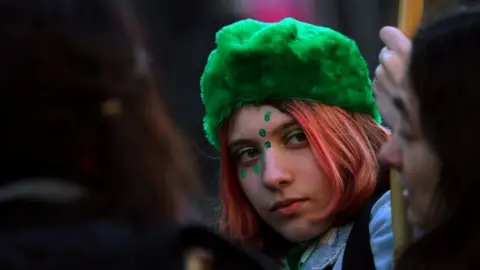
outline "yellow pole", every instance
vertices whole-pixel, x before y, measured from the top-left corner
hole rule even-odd
[[[415,34],[416,30],[422,19],[424,7],[424,0],[399,0],[398,27],[404,34],[411,38]]]
[[[402,196],[402,189],[399,183],[397,175],[397,171],[392,169],[390,172],[391,203],[392,207],[392,227],[394,235],[394,255],[395,261],[404,249],[406,247],[411,243],[413,237],[411,227],[407,220],[407,218],[405,202]]]

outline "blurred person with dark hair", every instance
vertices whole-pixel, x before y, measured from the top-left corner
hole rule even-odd
[[[178,227],[178,223],[196,223],[199,219],[196,202],[200,195],[196,169],[184,141],[165,112],[154,85],[147,62],[147,54],[138,33],[139,29],[125,1],[91,0],[9,0],[0,2],[0,57],[1,61],[0,84],[1,89],[0,110],[2,129],[0,142],[4,161],[0,166],[0,269],[183,269],[183,257],[190,248],[198,247],[210,252],[214,269],[264,269],[266,266],[199,226]]]
[[[396,269],[404,270],[427,269],[479,269],[478,254],[480,250],[480,240],[478,212],[480,201],[478,194],[480,187],[480,171],[477,167],[479,163],[478,133],[474,131],[480,110],[477,103],[480,98],[478,77],[480,73],[480,11],[472,9],[458,12],[441,18],[421,27],[411,42],[396,28],[388,27],[381,30],[381,38],[387,45],[380,55],[381,64],[377,69],[376,91],[378,104],[385,117],[393,129],[392,139],[382,148],[381,155],[383,161],[399,171],[404,196],[408,206],[407,215],[410,222],[423,231],[423,235],[407,248],[400,257]]]
[[[70,188],[75,197],[71,198],[64,191],[62,200],[82,202],[78,209],[90,209],[84,214],[105,218],[111,218],[127,223],[143,224],[153,221],[168,221],[180,219],[177,198],[195,198],[197,191],[196,174],[183,141],[163,109],[151,80],[142,45],[136,34],[131,16],[105,1],[54,1],[8,1],[0,6],[0,22],[2,42],[0,48],[2,67],[0,78],[3,97],[0,102],[3,130],[0,141],[2,152],[6,157],[0,168],[0,182],[3,187],[11,187],[21,183],[30,183],[37,189],[41,189],[38,183],[63,183],[54,186]],[[41,195],[22,195],[21,191],[16,198]],[[6,198],[12,202],[17,200],[10,195]]]
[[[154,77],[168,87],[160,89],[161,95],[165,102],[165,106],[180,130],[188,139],[189,146],[199,164],[199,174],[204,182],[206,187],[207,200],[202,200],[202,208],[209,224],[214,224],[216,199],[218,193],[217,185],[219,166],[219,159],[217,151],[209,144],[204,135],[201,115],[205,113],[202,103],[198,94],[200,87],[198,81],[203,72],[204,65],[211,50],[215,49],[215,44],[211,37],[223,26],[235,22],[240,18],[231,1],[217,0],[161,0],[136,0],[133,4],[138,12],[153,64],[155,66]]]

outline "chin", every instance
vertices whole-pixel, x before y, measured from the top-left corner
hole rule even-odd
[[[311,222],[303,221],[295,221],[289,224],[286,224],[277,230],[284,238],[293,243],[297,243],[305,241],[310,240],[319,236],[325,232],[328,228],[328,225],[320,224],[312,224]]]
[[[407,212],[407,216],[408,222],[416,228],[421,229],[425,229],[425,220],[426,222],[425,215],[424,215],[419,212],[412,209],[413,208],[408,208]]]

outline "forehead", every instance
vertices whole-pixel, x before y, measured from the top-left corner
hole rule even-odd
[[[259,136],[259,130],[264,129],[268,132],[268,130],[275,129],[287,123],[294,121],[292,117],[276,108],[269,105],[255,106],[251,105],[247,105],[238,110],[233,116],[229,132],[229,142],[241,139],[250,138]]]

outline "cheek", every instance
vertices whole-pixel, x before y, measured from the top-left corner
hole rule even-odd
[[[411,186],[417,189],[423,193],[429,193],[436,189],[435,188],[438,182],[439,178],[439,164],[436,157],[424,146],[419,147],[417,151],[411,151],[411,153],[406,159],[405,163],[409,165],[404,168],[408,170],[408,181]]]
[[[266,198],[266,194],[264,194],[264,189],[262,188],[260,175],[247,175],[247,176],[243,178],[239,177],[239,184],[241,188],[248,200],[254,208],[258,211],[264,208],[265,202],[261,198]]]
[[[419,146],[414,151],[410,151],[410,155],[406,157],[405,168],[407,185],[411,192],[409,200],[411,208],[413,219],[416,223],[421,224],[424,220],[428,219],[429,210],[431,203],[435,196],[436,188],[439,178],[439,164],[437,159],[427,147]]]
[[[332,182],[323,172],[319,171],[316,176],[308,179],[305,186],[313,199],[318,203],[318,209],[325,209],[331,202],[334,197],[333,186]],[[322,212],[324,211],[319,211]]]
[[[328,204],[330,200],[333,196],[333,183],[328,178],[324,171],[317,163],[313,157],[309,161],[305,160],[303,163],[296,164],[295,177],[295,189],[303,193],[309,197],[315,199],[316,203],[321,202],[321,205],[315,205],[318,207],[322,207]]]
[[[299,159],[295,161],[292,167],[295,168],[295,179],[303,179],[302,183],[303,182],[308,179],[309,182],[318,182],[318,179],[322,179],[326,177],[324,171],[318,163],[313,155],[307,158]]]

